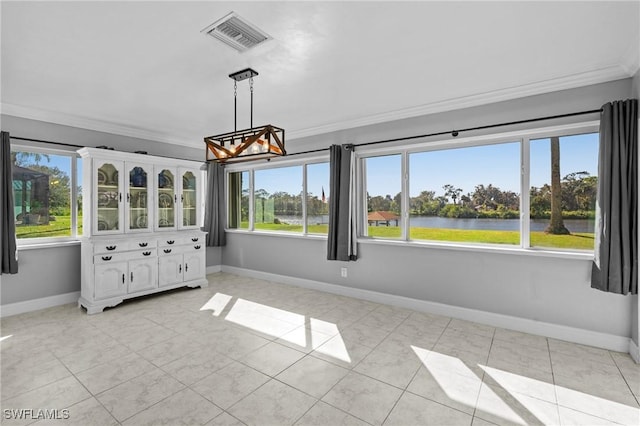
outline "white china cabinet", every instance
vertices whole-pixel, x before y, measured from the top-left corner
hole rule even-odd
[[[140,154],[134,154],[94,148],[83,148],[78,151],[83,159],[83,220],[81,296],[78,303],[86,308],[89,314],[101,312],[104,308],[117,305],[125,299],[183,286],[195,287],[208,285],[206,274],[205,233],[200,230],[203,201],[203,174],[201,163]]]

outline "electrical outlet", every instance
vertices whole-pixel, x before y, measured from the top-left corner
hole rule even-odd
[[[346,267],[342,267],[344,268],[341,268],[341,277],[346,278],[348,276],[348,272]]]

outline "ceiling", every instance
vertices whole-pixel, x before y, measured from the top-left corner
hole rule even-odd
[[[624,78],[635,75],[640,63],[640,2],[324,2],[316,1],[294,2],[1,2],[1,113],[201,148],[203,137],[233,130],[233,82],[227,75],[250,66],[261,74],[255,78],[254,125],[271,124],[287,129],[287,140],[331,131]],[[232,10],[270,35],[273,40],[241,54],[200,31]],[[238,83],[238,129],[249,127],[249,82]]]

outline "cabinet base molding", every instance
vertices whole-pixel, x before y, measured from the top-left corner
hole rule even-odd
[[[89,315],[100,313],[106,308],[115,306],[121,303],[125,300],[162,292],[182,287],[197,288],[203,288],[208,287],[208,281],[205,279],[199,279],[191,281],[179,283],[152,289],[151,290],[143,291],[133,294],[129,294],[123,297],[119,297],[96,301],[90,301],[82,297],[78,298],[78,307],[84,307]]]

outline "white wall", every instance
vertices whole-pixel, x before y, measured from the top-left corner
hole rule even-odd
[[[19,273],[15,275],[3,274],[0,295],[0,304],[5,305],[80,291],[80,244],[69,246],[19,250]],[[110,134],[10,116],[2,115],[2,130],[10,132],[11,136],[39,139],[91,147],[106,145],[125,152],[133,152],[139,150],[147,151],[151,155],[158,155],[196,160],[204,160],[204,149],[200,150],[146,140]],[[219,265],[221,256],[220,248],[207,247],[207,264]],[[72,150],[76,149],[62,146],[34,144],[34,146]],[[25,145],[29,142],[18,141],[19,144]]]
[[[359,246],[359,259],[355,262],[326,262],[326,241],[317,239],[229,233],[222,254],[223,265],[368,290],[578,328],[627,338],[631,336],[632,323],[637,323],[636,300],[630,296],[615,295],[591,289],[589,281],[590,261],[571,259],[395,245],[363,243]],[[631,78],[619,81],[427,116],[311,137],[288,143],[286,148],[291,152],[326,147],[334,143],[359,143],[477,126],[573,112],[598,109],[606,102],[630,97],[632,87]],[[598,113],[569,120],[598,120]],[[340,278],[340,267],[348,267],[348,279]],[[492,129],[493,133],[515,129],[511,128]],[[560,124],[568,119],[539,125]]]

